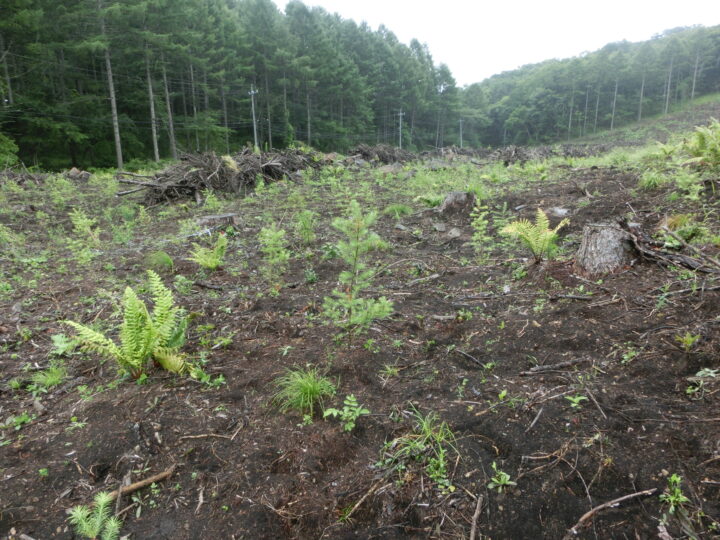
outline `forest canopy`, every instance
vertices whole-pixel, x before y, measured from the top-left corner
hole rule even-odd
[[[359,143],[401,143],[405,148],[420,151],[451,145],[488,146],[552,142],[626,124],[648,115],[665,113],[691,99],[720,89],[720,27],[675,29],[642,43],[615,42],[596,52],[565,60],[552,60],[504,73],[460,89],[446,64],[436,65],[428,48],[416,40],[403,45],[388,28],[373,29],[293,0],[282,14],[272,0],[127,0],[118,3],[107,0],[6,0],[0,19],[0,157],[17,155],[24,163],[53,169],[71,166],[121,166],[129,161],[176,157],[179,153],[212,150],[225,153],[256,141],[265,149],[304,143],[323,150],[345,151]]]

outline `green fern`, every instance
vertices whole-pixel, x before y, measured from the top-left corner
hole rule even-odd
[[[549,229],[550,225],[547,215],[538,207],[535,224],[532,224],[529,220],[522,219],[509,224],[503,228],[500,232],[515,237],[519,237],[522,242],[530,249],[535,259],[536,263],[541,261],[545,258],[551,258],[556,248],[555,243],[557,236],[557,232],[563,227],[569,223],[569,219],[564,219],[553,229]]]
[[[700,126],[695,129],[689,140],[684,143],[684,149],[693,157],[685,163],[692,163],[714,170],[720,169],[720,122],[716,119],[712,119],[710,123],[707,127]]]
[[[99,492],[94,499],[94,507],[92,510],[87,506],[82,505],[74,507],[70,511],[69,521],[75,528],[76,533],[80,536],[91,539],[108,540],[117,540],[122,526],[122,521],[118,518],[112,515],[112,510],[111,506],[114,499],[108,492]]]
[[[223,264],[225,255],[228,245],[228,237],[224,234],[220,234],[217,238],[215,243],[212,248],[208,248],[195,243],[193,244],[194,248],[190,259],[204,268],[211,270],[215,270]]]
[[[182,309],[174,305],[174,300],[171,291],[165,287],[160,278],[154,271],[148,269],[149,287],[154,306],[151,314],[146,305],[130,287],[126,288],[122,299],[123,321],[119,332],[120,346],[102,334],[88,327],[73,321],[64,321],[78,332],[77,338],[83,350],[114,359],[122,372],[126,372],[136,378],[145,373],[149,360],[153,359],[164,369],[174,372],[181,372],[184,368],[184,361],[178,350],[184,343],[188,320]]]

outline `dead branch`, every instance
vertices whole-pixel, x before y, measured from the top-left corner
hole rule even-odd
[[[119,495],[125,495],[131,493],[167,478],[171,476],[177,465],[173,465],[169,468],[162,472],[124,487],[122,487],[117,490],[112,491],[109,495],[113,501]]]
[[[584,362],[592,360],[588,358],[578,358],[554,364],[536,366],[527,371],[520,372],[519,375],[523,376],[540,374],[544,372],[557,370],[572,366]]]
[[[455,347],[454,351],[477,364],[482,367],[484,365],[481,361],[465,352],[456,348]]]
[[[704,253],[697,248],[689,244],[682,238],[674,232],[663,226],[662,230],[669,235],[674,239],[679,242],[680,242],[682,246],[692,251],[698,255],[702,259],[719,268],[720,270],[720,261]]]
[[[606,508],[613,507],[624,501],[641,496],[648,496],[653,494],[657,491],[656,487],[651,489],[623,496],[597,506],[585,513],[571,529],[569,529],[563,540],[569,540],[578,535],[578,529],[582,527],[585,523],[594,517],[597,513]]]
[[[469,540],[475,540],[475,536],[477,531],[477,524],[480,514],[482,508],[483,500],[483,496],[478,494],[477,501],[475,511],[472,519],[472,523],[471,527]]]

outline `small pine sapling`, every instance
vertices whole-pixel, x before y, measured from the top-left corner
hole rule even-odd
[[[260,249],[264,256],[264,265],[260,272],[271,286],[271,291],[276,295],[282,286],[282,275],[285,273],[291,254],[287,248],[286,231],[282,229],[278,229],[275,223],[270,226],[262,229],[259,234]]]
[[[326,297],[323,306],[325,316],[351,336],[360,334],[367,330],[374,320],[385,318],[393,314],[393,304],[384,297],[373,299],[360,298],[360,294],[371,285],[374,272],[366,261],[366,254],[383,245],[382,239],[369,229],[377,219],[377,212],[370,212],[363,215],[359,204],[353,200],[350,205],[350,212],[348,218],[338,218],[333,221],[333,227],[346,235],[346,240],[339,241],[336,246],[338,254],[351,268],[340,273],[339,282],[343,285],[343,289],[335,289],[332,297]]]
[[[310,210],[303,210],[297,214],[295,226],[296,232],[301,241],[305,245],[311,245],[316,239],[315,227],[316,225],[316,213]]]

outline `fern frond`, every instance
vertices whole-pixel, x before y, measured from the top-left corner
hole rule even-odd
[[[134,374],[142,370],[152,352],[156,339],[147,309],[144,303],[131,288],[127,286],[123,298],[124,313],[120,333],[122,356],[119,360],[123,368],[128,369]]]
[[[152,321],[156,327],[162,327],[170,320],[174,328],[174,319],[177,308],[173,308],[174,300],[172,293],[163,283],[159,275],[151,270],[148,270],[149,286],[154,305],[152,315]]]
[[[169,337],[160,343],[161,346],[173,349],[179,349],[185,344],[187,327],[189,323],[189,316],[185,315],[183,310],[179,309],[177,317],[179,320]]]
[[[558,230],[570,223],[568,219],[564,219],[553,229],[549,229],[549,219],[542,209],[538,208],[536,218],[535,225],[524,219],[516,221],[505,226],[500,232],[517,237],[531,250],[536,262],[540,262],[545,256],[550,257],[555,247],[554,243],[556,239]]]
[[[544,231],[548,230],[550,225],[549,220],[547,216],[541,208],[537,208],[535,226],[539,231]]]
[[[157,348],[154,352],[153,357],[163,369],[175,373],[180,373],[184,371],[186,364],[183,356],[171,349],[167,348]]]
[[[122,356],[121,350],[116,346],[114,342],[102,334],[88,327],[74,321],[64,321],[64,323],[74,328],[78,334],[77,338],[80,343],[80,347],[87,352],[95,353],[99,355],[117,360]]]

